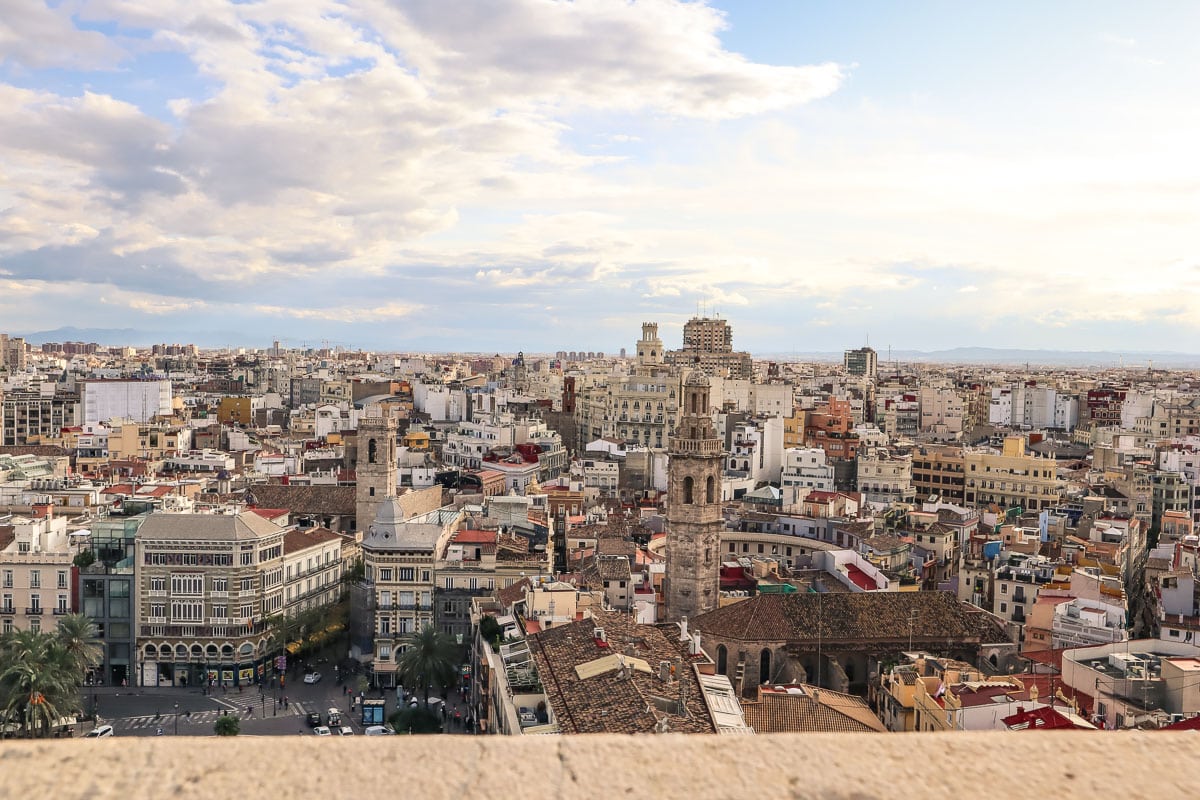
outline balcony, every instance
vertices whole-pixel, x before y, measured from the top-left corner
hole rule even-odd
[[[147,592],[150,597],[166,597],[168,593],[165,589],[152,589]]]
[[[40,607],[28,607],[25,611],[26,615],[40,615],[46,612]]]
[[[70,609],[66,608],[55,608],[52,615],[59,616],[63,616],[71,613]]]

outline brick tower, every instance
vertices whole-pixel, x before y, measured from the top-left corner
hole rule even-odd
[[[669,447],[667,522],[666,608],[668,619],[674,621],[686,616],[690,618],[718,607],[719,590],[719,556],[720,534],[724,526],[720,496],[721,469],[723,464],[722,444],[712,424],[709,403],[710,384],[705,374],[697,369],[689,374],[683,387],[683,409]]]

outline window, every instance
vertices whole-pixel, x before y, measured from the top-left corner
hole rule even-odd
[[[150,580],[150,590],[153,592],[166,592],[166,577],[152,577]]]
[[[199,623],[203,621],[203,603],[191,601],[176,601],[171,603],[171,617],[172,621],[176,622]]]
[[[67,571],[60,570],[57,574],[57,588],[63,589],[67,588]]]
[[[171,591],[172,595],[201,595],[203,592],[203,576],[196,574],[171,574]]]
[[[31,613],[41,613],[41,608],[40,595],[34,594],[30,596],[30,609]]]
[[[389,660],[391,656],[391,652],[392,648],[388,645],[380,645],[379,656],[381,660]]]
[[[226,618],[228,615],[228,606],[224,604],[213,605],[212,616],[218,618]]]
[[[150,617],[155,618],[161,618],[166,616],[166,605],[161,603],[150,604]]]
[[[379,621],[379,631],[381,635],[390,635],[391,631],[391,619],[387,617],[381,617]]]
[[[3,622],[2,632],[6,634],[11,633],[13,629],[13,621],[10,619],[4,619]]]
[[[415,568],[399,568],[399,581],[408,581],[410,582],[415,580]]]
[[[13,596],[10,592],[3,595],[3,613],[13,613]]]
[[[3,570],[3,588],[13,588],[13,571],[9,569]]]
[[[240,588],[242,592],[253,592],[254,588],[254,577],[243,577],[240,582]]]
[[[34,617],[30,619],[30,628],[29,628],[31,632],[40,632],[41,628],[41,621],[39,617]]]
[[[253,564],[254,554],[252,550],[247,552],[241,552],[240,563],[244,566],[248,566]]]
[[[380,568],[379,573],[379,580],[382,582],[389,582],[393,580],[393,570],[390,568]]]
[[[239,608],[239,616],[244,619],[248,619],[252,617],[253,613],[253,608],[252,604],[242,604]]]
[[[57,609],[58,613],[63,614],[67,613],[68,609],[68,599],[66,594],[59,594],[57,597]]]
[[[216,578],[212,580],[212,591],[217,592],[226,592],[228,587],[228,580],[225,578]]]
[[[40,570],[30,570],[30,588],[40,588],[41,584],[40,577]]]

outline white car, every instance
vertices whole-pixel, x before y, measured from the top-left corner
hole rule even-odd
[[[310,673],[304,674],[303,683],[308,684],[314,684],[319,682],[322,676],[320,672],[315,671]]]
[[[313,729],[313,733],[318,736],[331,736],[332,733],[328,727],[324,726],[319,726]]]
[[[394,731],[384,726],[378,725],[370,726],[364,729],[364,735],[369,736],[394,735]]]
[[[110,737],[114,736],[114,729],[112,725],[106,725],[102,725],[85,734],[84,738],[97,738]]]
[[[352,728],[348,726],[343,726],[339,728],[339,735],[344,736],[348,736],[355,734]]]

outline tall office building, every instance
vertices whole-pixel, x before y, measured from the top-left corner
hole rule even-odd
[[[856,349],[844,351],[844,364],[848,374],[876,378],[878,361],[876,351],[869,347],[863,347]]]

